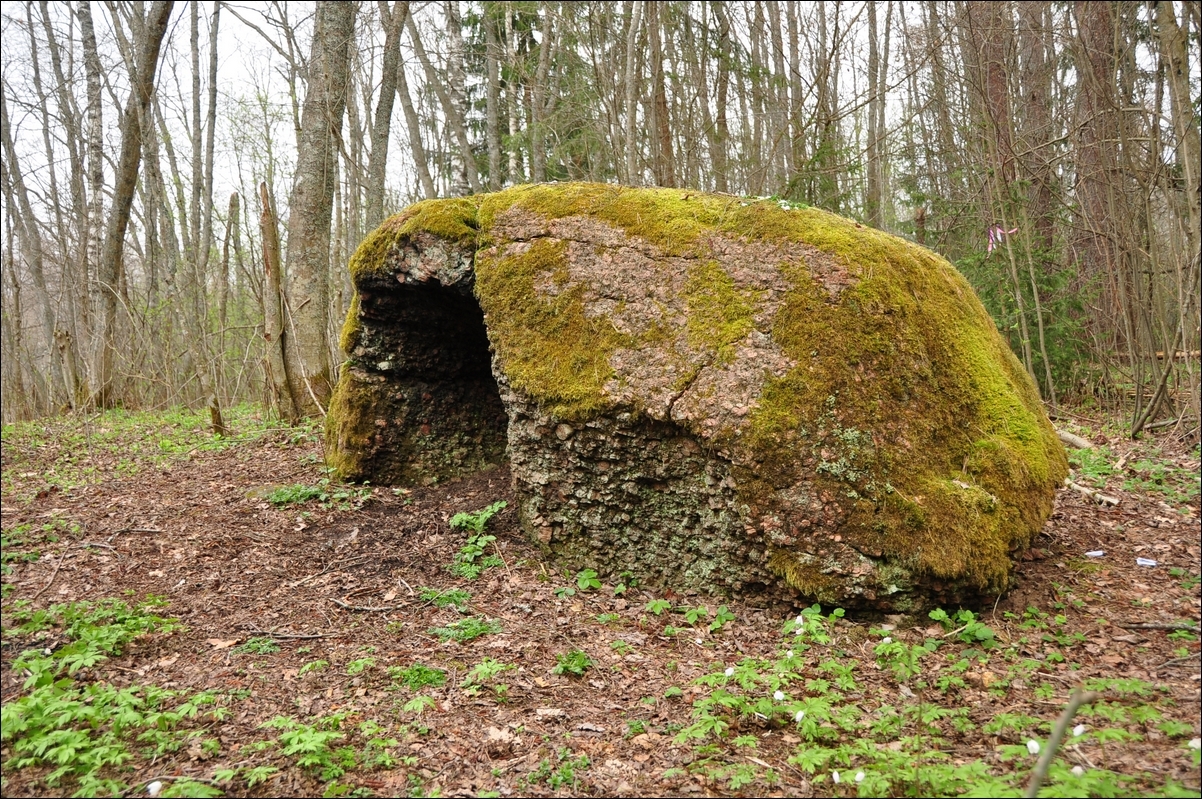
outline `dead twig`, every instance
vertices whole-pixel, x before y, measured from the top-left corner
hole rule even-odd
[[[1171,659],[1163,663],[1156,667],[1157,670],[1173,665],[1175,665],[1197,659],[1202,656],[1202,652],[1195,652],[1193,654],[1178,658]]]
[[[343,567],[355,565],[370,559],[374,555],[364,555],[349,559],[350,560],[335,563],[328,566],[321,571],[301,579],[288,584],[288,588],[295,588],[321,576]]]
[[[1118,623],[1115,626],[1125,629],[1132,630],[1167,630],[1174,631],[1185,630],[1193,632],[1197,632],[1199,629],[1198,625],[1185,622],[1175,622],[1173,623]]]
[[[35,600],[51,586],[55,580],[67,556],[68,555],[64,552],[60,558],[50,579],[44,586],[31,597],[30,601]]]
[[[305,640],[338,637],[342,633],[308,634],[294,634],[269,631],[265,631],[251,625],[239,625],[250,632],[282,640]]]
[[[1081,706],[1095,702],[1102,698],[1102,694],[1095,692],[1084,692],[1079,687],[1074,690],[1068,703],[1052,731],[1050,736],[1032,773],[1024,795],[1025,799],[1032,799],[1036,796],[1069,725]]]
[[[330,598],[330,601],[347,610],[369,612],[386,612],[401,609],[403,605],[383,607],[354,606],[335,598]]]
[[[1065,485],[1090,499],[1098,504],[1116,506],[1120,503],[1120,499],[1102,493],[1089,487],[1083,486],[1071,480],[1066,480]]]

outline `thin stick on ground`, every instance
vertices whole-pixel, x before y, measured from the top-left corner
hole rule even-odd
[[[1199,628],[1197,624],[1186,622],[1176,622],[1172,623],[1122,623],[1114,625],[1124,629],[1133,630],[1166,630],[1175,631],[1184,630],[1197,632]]]
[[[347,610],[367,612],[383,612],[401,609],[403,605],[380,607],[358,606],[351,605],[335,598],[330,598],[330,601]]]
[[[1080,707],[1097,701],[1103,696],[1096,692],[1083,692],[1081,688],[1076,688],[1072,694],[1068,703],[1056,724],[1032,773],[1024,795],[1025,799],[1032,799],[1036,796],[1069,725]]]
[[[51,576],[50,580],[30,598],[30,601],[36,600],[42,594],[53,584],[67,556],[66,551],[59,559],[54,571]]]
[[[1195,652],[1195,653],[1182,657],[1170,659],[1156,667],[1157,670],[1165,668],[1169,666],[1180,664],[1197,659],[1202,656],[1202,652]]]

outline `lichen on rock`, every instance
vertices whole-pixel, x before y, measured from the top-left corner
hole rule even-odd
[[[635,189],[599,184],[543,184],[470,198],[420,203],[390,220],[366,240],[350,264],[357,295],[342,336],[348,358],[328,420],[329,460],[347,477],[382,482],[439,480],[509,458],[523,526],[533,538],[569,563],[611,572],[632,571],[646,582],[711,593],[760,590],[850,605],[899,608],[997,593],[1007,586],[1014,553],[1026,548],[1049,514],[1067,463],[1033,386],[964,279],[946,261],[925,249],[814,208],[669,189]]]

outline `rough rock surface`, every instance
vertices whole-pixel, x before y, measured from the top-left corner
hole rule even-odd
[[[1006,587],[1012,562],[1046,520],[1067,464],[1031,383],[962,277],[947,262],[925,249],[816,209],[675,190],[640,190],[596,184],[526,186],[475,198],[424,202],[387,221],[358,250],[350,266],[357,293],[341,342],[348,356],[328,419],[328,457],[345,477],[376,482],[431,482],[509,458],[524,529],[569,564],[611,573],[630,571],[645,583],[710,593],[763,590],[828,602],[899,609],[996,593]]]

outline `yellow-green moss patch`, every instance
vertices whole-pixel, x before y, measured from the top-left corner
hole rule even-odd
[[[564,265],[566,242],[538,238],[521,251],[500,257],[477,254],[476,287],[492,341],[513,387],[535,398],[558,416],[569,419],[579,419],[608,407],[602,388],[614,373],[608,361],[614,351],[631,340],[621,335],[607,318],[586,316],[582,298],[583,286],[570,286],[555,296],[541,296],[535,289],[536,278],[550,272],[554,278]],[[563,286],[562,275],[555,283]]]

